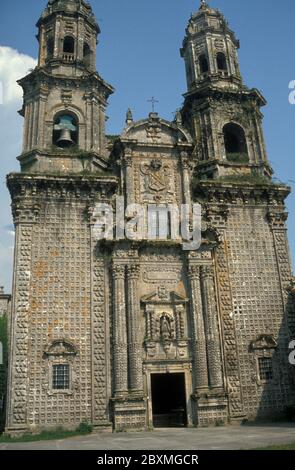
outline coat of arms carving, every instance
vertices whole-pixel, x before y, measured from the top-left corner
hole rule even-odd
[[[173,171],[169,165],[165,163],[165,165],[159,158],[155,158],[149,163],[144,163],[141,165],[142,181],[142,193],[145,197],[152,196],[147,199],[155,200],[163,195],[168,196],[174,195],[173,180]]]

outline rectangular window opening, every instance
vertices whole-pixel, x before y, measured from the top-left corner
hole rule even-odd
[[[53,389],[56,390],[68,390],[70,387],[70,368],[68,364],[61,364],[57,365],[53,365]]]
[[[264,381],[268,381],[272,380],[273,376],[272,358],[268,357],[260,357],[262,358],[258,358],[259,372],[260,380]]]

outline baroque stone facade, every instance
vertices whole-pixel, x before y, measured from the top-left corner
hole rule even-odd
[[[285,200],[291,190],[271,181],[272,171],[268,162],[263,138],[261,106],[266,102],[258,90],[249,90],[243,83],[239,68],[237,52],[239,43],[221,13],[209,7],[204,1],[189,21],[181,53],[185,61],[188,85],[183,107],[172,122],[161,119],[155,111],[142,121],[134,121],[131,110],[127,112],[125,129],[117,139],[105,136],[105,107],[113,88],[98,75],[95,64],[98,27],[89,4],[83,0],[50,0],[38,23],[40,50],[38,67],[19,82],[24,91],[24,147],[20,158],[21,172],[8,175],[16,234],[7,415],[6,430],[10,434],[62,425],[70,429],[87,420],[97,429],[140,430],[159,425],[205,426],[216,423],[281,416],[294,401],[294,386],[288,363],[288,344],[294,330],[294,311],[290,305],[292,275],[287,242]],[[152,241],[147,236],[98,240],[95,208],[98,202],[115,207],[120,195],[127,222],[133,217],[129,205],[175,205],[198,203],[202,206],[202,241],[199,249],[184,250],[181,239],[168,239],[159,232]],[[144,219],[143,226],[147,227],[151,221]]]

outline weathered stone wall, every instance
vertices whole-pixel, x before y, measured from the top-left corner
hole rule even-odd
[[[288,373],[288,354],[287,350],[289,337],[285,314],[285,295],[280,274],[280,269],[285,269],[285,273],[290,280],[290,267],[284,229],[281,235],[280,246],[277,248],[274,242],[274,235],[267,217],[267,209],[263,207],[243,207],[237,208],[231,207],[229,214],[226,233],[228,252],[228,262],[233,302],[233,313],[239,354],[240,376],[244,409],[249,417],[259,417],[272,414],[273,416],[278,412],[283,410],[291,399],[290,380]],[[257,357],[249,345],[262,334],[273,336],[278,344],[276,349],[272,351],[274,374],[274,378],[266,384],[259,380]]]
[[[8,317],[5,315],[0,316],[0,350],[0,433],[4,429],[5,421],[5,413],[6,397],[7,377],[8,355]]]
[[[12,311],[10,372],[9,381],[9,405],[7,431],[13,433],[27,429],[47,427],[61,425],[70,429],[86,421],[96,426],[109,426],[109,400],[111,393],[110,377],[109,330],[108,320],[109,312],[108,298],[109,294],[108,266],[107,261],[98,249],[92,234],[92,213],[95,202],[101,195],[103,184],[96,179],[88,180],[84,178],[76,180],[22,177],[14,174],[9,181],[13,199],[14,218],[16,226],[16,250],[13,307]],[[70,364],[70,387],[65,390],[53,389],[53,365]],[[107,180],[104,192],[105,201],[108,201],[108,192],[115,182]],[[35,199],[30,199],[33,192]]]
[[[84,215],[85,205],[78,202],[69,200],[64,202],[53,201],[43,204],[40,213],[39,223],[34,225],[29,298],[29,365],[28,422],[31,426],[61,425],[76,425],[83,421],[91,421],[91,397],[92,393],[91,366],[91,268],[90,229]],[[68,339],[75,345],[78,351],[72,366],[73,389],[70,394],[52,391],[50,380],[50,360],[43,355],[46,348],[54,339]]]

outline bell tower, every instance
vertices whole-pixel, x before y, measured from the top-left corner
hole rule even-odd
[[[38,66],[27,76],[19,81],[24,91],[24,102],[21,114],[25,119],[24,128],[23,151],[19,158],[22,171],[37,173],[63,172],[68,173],[93,172],[106,166],[105,123],[105,111],[108,98],[114,89],[104,81],[96,71],[96,52],[97,40],[100,30],[89,4],[83,0],[50,0],[37,24],[38,30],[39,53]]]
[[[257,89],[249,89],[243,83],[240,71],[238,56],[239,42],[223,15],[218,10],[210,8],[206,1],[202,0],[198,11],[192,15],[189,21],[180,54],[184,58],[185,64],[188,90],[185,96],[183,115],[184,120],[194,136],[196,141],[197,177],[201,179],[208,179],[238,175],[248,175],[257,174],[264,177],[271,178],[272,171],[268,163],[263,136],[261,107],[265,105],[266,101]]]

